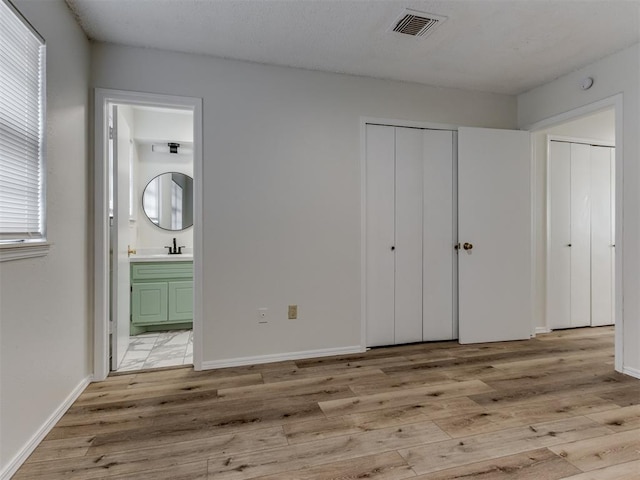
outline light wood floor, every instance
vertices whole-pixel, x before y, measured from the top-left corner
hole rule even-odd
[[[364,354],[198,372],[186,368],[116,376],[89,386],[14,477],[18,479],[148,479],[152,480],[231,479],[307,480],[344,479],[397,479],[640,480],[640,381],[613,372],[613,329],[607,327],[557,332],[528,341],[462,346],[452,342],[374,349]]]

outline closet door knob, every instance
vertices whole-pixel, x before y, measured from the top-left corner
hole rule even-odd
[[[391,248],[391,251],[395,251],[395,246],[391,246],[390,250]]]
[[[463,245],[464,250],[469,250],[473,249],[473,245],[471,243],[465,242]]]
[[[570,243],[565,246],[570,247],[573,245]]]

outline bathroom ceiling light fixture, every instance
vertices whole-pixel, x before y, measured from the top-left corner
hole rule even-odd
[[[169,142],[165,144],[152,144],[151,148],[153,152],[158,153],[181,154],[192,154],[193,152],[192,148],[185,147],[180,144],[176,142]]]

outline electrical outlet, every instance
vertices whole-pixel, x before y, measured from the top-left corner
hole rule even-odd
[[[260,324],[264,324],[268,323],[268,317],[267,312],[268,314],[268,309],[266,308],[259,308],[257,311],[257,316],[259,325]]]
[[[298,311],[298,306],[296,305],[289,305],[288,308],[288,319],[297,319],[298,314],[297,309]]]

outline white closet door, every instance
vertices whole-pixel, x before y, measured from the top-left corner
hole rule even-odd
[[[531,216],[530,171],[531,160],[530,137],[529,132],[472,128],[460,128],[458,132],[458,183],[459,241],[473,245],[471,249],[459,251],[459,343],[476,343],[530,338],[532,314],[531,267]]]
[[[591,177],[590,145],[571,143],[571,276],[571,293],[570,297],[571,313],[570,327],[587,326],[591,324],[591,215],[590,189]]]
[[[395,128],[396,137],[395,208],[395,344],[416,342],[423,341],[422,308],[423,302],[422,261],[423,203],[423,130],[411,128]]]
[[[454,294],[455,284],[454,243],[457,212],[454,202],[454,187],[453,132],[445,131],[425,130],[423,134],[424,170],[424,197],[423,257],[423,341],[446,340],[457,338],[457,322],[454,318]]]
[[[612,315],[613,297],[613,278],[612,273],[613,251],[613,241],[611,233],[612,215],[611,186],[612,182],[611,175],[611,147],[591,146],[591,326],[607,325],[613,323]]]
[[[366,328],[367,346],[391,345],[395,343],[394,322],[394,253],[391,249],[394,245],[395,200],[394,196],[395,162],[395,132],[393,128],[383,126],[367,125],[366,130],[366,285]]]
[[[611,323],[615,325],[615,317],[616,319],[615,310],[615,264],[616,251],[615,249],[616,239],[615,232],[616,188],[616,173],[615,148],[611,148],[610,152],[611,154],[611,174],[610,172],[611,180],[611,235],[612,251],[611,274],[611,287],[612,293],[611,316]]]
[[[571,230],[570,226],[571,212],[571,143],[552,141],[549,147],[548,175],[549,227],[548,238],[549,244],[548,248],[547,297],[547,317],[548,325],[551,329],[562,328],[567,328],[571,326],[571,306],[570,302],[571,286]]]

